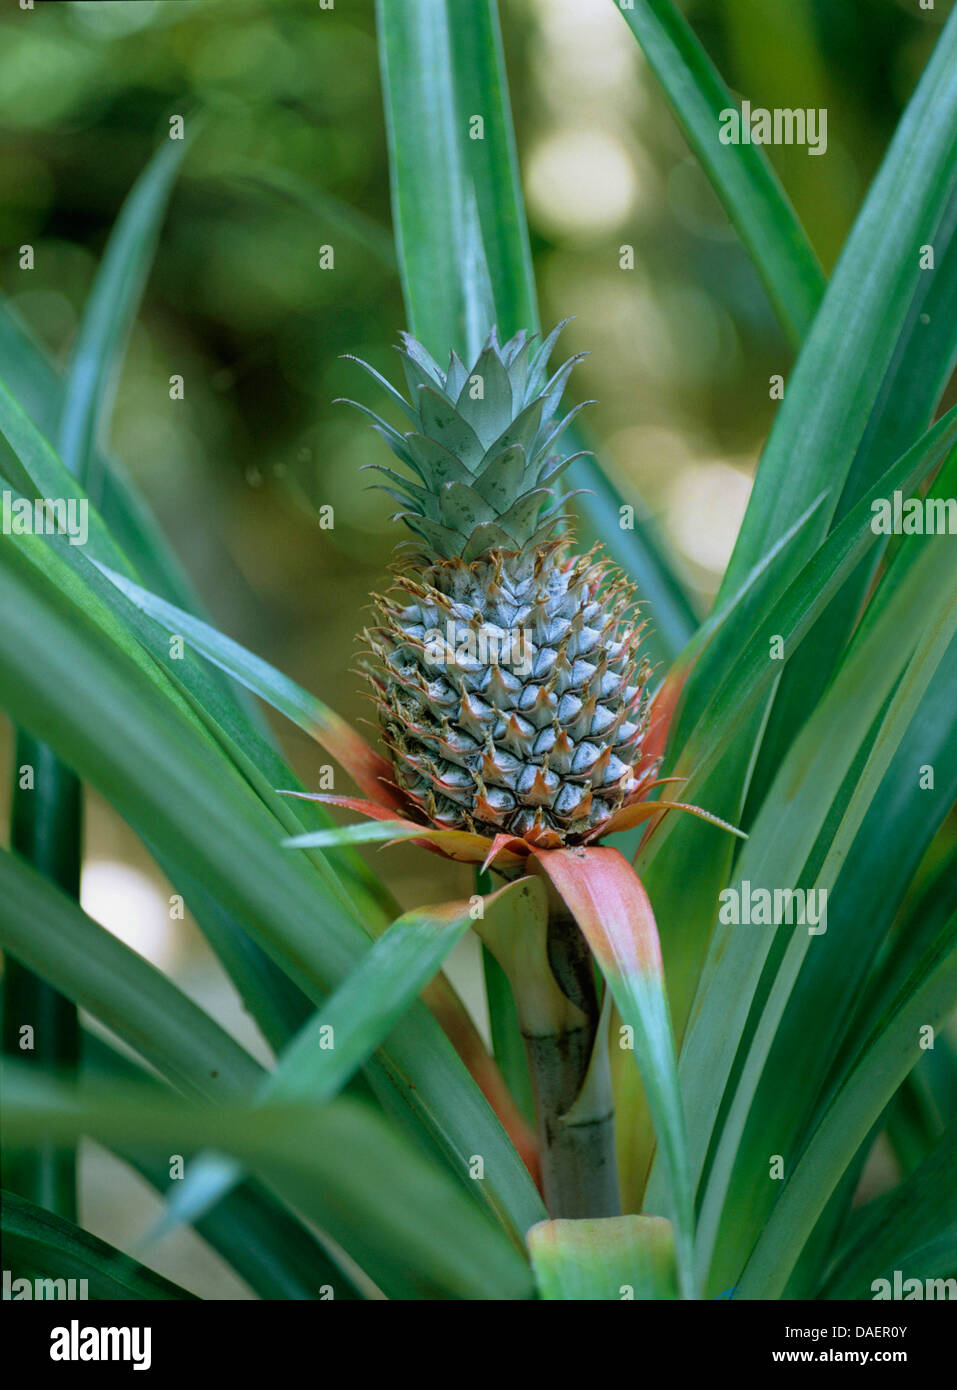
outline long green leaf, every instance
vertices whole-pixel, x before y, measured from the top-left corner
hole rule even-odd
[[[733,669],[733,675],[711,703],[706,718],[699,718],[690,737],[680,732],[676,744],[692,775],[681,798],[713,809],[725,771],[717,760],[748,712],[775,683],[774,664],[769,658],[771,637],[783,638],[785,656],[800,658],[801,643],[813,629],[814,619],[865,549],[872,544],[870,501],[891,494],[897,486],[908,492],[939,456],[938,446],[953,438],[954,412],[929,431],[921,446],[909,451],[834,532],[754,634]],[[695,822],[692,833],[674,816],[664,821],[636,863],[663,920],[662,941],[678,1028],[682,1026],[699,975],[731,864],[731,850],[714,833]],[[630,1143],[624,1150],[626,1191],[633,1202],[641,1200],[650,1152],[651,1135],[641,1100],[626,1084],[622,1102],[628,1114]],[[819,746],[829,749],[836,740],[838,755],[819,759],[824,778],[845,764],[847,745],[839,726],[820,725]],[[690,1113],[712,1117],[720,1095],[714,1087],[712,1053],[702,1053],[701,1109],[694,1098]],[[744,996],[734,987],[730,1009],[719,1009],[719,1034]],[[767,880],[772,887],[785,885],[781,872],[800,874],[802,864],[795,861],[787,871],[779,867]],[[893,652],[913,634],[913,617],[904,619],[902,637],[891,637]],[[780,809],[766,820],[774,847],[781,813]],[[873,658],[882,672],[878,685],[890,669],[881,650]],[[855,711],[876,713],[868,692]],[[946,479],[957,462],[953,454],[939,479]],[[729,1030],[729,1045],[736,1047],[741,1033]],[[816,825],[818,812],[813,808],[805,825]],[[722,638],[730,649],[736,639],[733,631]],[[920,606],[920,595],[913,590],[913,603]],[[767,584],[752,589],[767,595]],[[711,761],[718,764],[710,775],[706,770]],[[758,968],[758,956],[753,956],[749,966]],[[793,847],[793,837],[780,844]],[[791,544],[800,543],[802,531]]]
[[[120,565],[126,575],[131,572],[125,557],[117,550],[96,512],[61,461],[21,408],[0,383],[0,430],[7,436],[26,483],[36,485],[41,495],[73,497],[88,507],[89,533],[87,547],[71,546],[63,538],[48,537],[49,546],[68,562],[102,601],[99,613],[112,608],[114,620],[131,630],[153,659],[141,658],[140,665],[161,685],[160,667],[179,694],[226,749],[244,776],[248,777],[288,829],[302,827],[302,812],[295,812],[272,793],[276,784],[298,785],[294,775],[259,732],[225,684],[213,686],[187,651],[181,660],[160,627],[144,619],[138,609],[93,567],[98,560]],[[234,981],[256,1016],[261,1015],[269,1038],[282,1044],[290,1036],[288,1027],[273,1032],[285,1009],[283,990],[272,963],[262,957],[258,947],[249,948],[237,942],[228,918],[199,902],[199,924],[218,935],[230,956]],[[382,911],[383,891],[361,860],[347,853],[341,864],[361,907],[374,920]],[[16,537],[17,543],[52,574],[58,570],[56,560],[33,536]],[[188,622],[198,622],[184,614],[172,633],[181,637]],[[325,810],[310,810],[309,818],[330,824]],[[336,893],[344,893],[329,870],[325,877]],[[60,566],[59,585],[76,583],[63,577]]]
[[[454,82],[453,21],[446,0],[415,0],[405,4],[390,0],[377,0],[377,26],[392,174],[393,219],[399,265],[411,331],[440,362],[452,348],[473,362],[495,314],[487,264],[484,260],[474,187],[465,177]]]
[[[4,1265],[13,1280],[30,1280],[30,1297],[66,1298],[69,1290],[68,1280],[86,1280],[90,1299],[102,1300],[187,1300],[196,1297],[127,1255],[74,1224],[8,1191],[0,1193],[0,1229],[3,1237]],[[43,1293],[35,1292],[35,1280],[43,1281]],[[14,1299],[20,1293],[14,1284]]]
[[[780,771],[774,796],[769,798],[736,867],[734,885],[739,892],[744,881],[770,890],[796,887],[817,839],[820,806],[830,806],[854,760],[857,749],[890,695],[917,640],[917,619],[934,621],[926,606],[928,590],[935,596],[937,617],[947,612],[954,583],[944,538],[928,541],[926,549],[912,538],[921,556],[894,587],[880,617],[859,634],[858,645],[826,702],[817,710]],[[765,960],[772,946],[772,933],[730,925],[718,927],[710,951],[715,968],[703,976],[693,1019],[681,1058],[681,1076],[689,1112],[692,1160],[696,1181],[702,1170],[713,1126]],[[792,833],[782,838],[779,827],[786,819]]]
[[[201,732],[210,734],[273,817],[276,828],[302,828],[289,803],[272,789],[269,774],[284,770],[252,730],[245,735],[249,756],[240,745],[245,733],[188,655],[175,661],[166,646],[166,638],[106,577],[78,556],[72,563],[77,575],[58,562],[57,549],[69,554],[62,541],[53,538],[47,546],[37,537],[18,537],[12,543],[63,592],[70,593],[100,628],[139,665],[145,675],[164,695],[183,694],[182,709]],[[301,1022],[301,1001],[279,987],[274,964],[264,972],[230,936],[233,923],[257,936],[248,911],[209,900],[208,893],[200,891],[201,922],[215,943],[225,946],[225,959],[244,995],[250,994],[254,1013],[279,1031],[266,1031],[269,1039],[283,1045],[289,1037],[288,1023]],[[427,1002],[497,1114],[524,1152],[530,1138],[466,1010],[444,977],[429,986]],[[336,879],[317,850],[309,856],[326,896],[330,895],[364,933],[376,936],[387,921],[378,902],[386,895],[362,893],[370,872],[365,867],[350,892]],[[338,757],[378,790],[380,776],[388,774],[388,765],[330,711],[323,735]],[[155,661],[146,660],[125,629],[117,630],[117,618],[126,622]],[[153,849],[175,883],[180,875],[161,845]],[[195,898],[198,876],[187,871]],[[78,582],[77,573],[89,582],[86,589]],[[159,668],[165,672],[169,684],[164,684]]]
[[[818,1297],[834,1299],[872,1298],[874,1280],[900,1272],[905,1279],[957,1274],[957,1121],[952,1121],[924,1162],[891,1191],[875,1199],[858,1211],[850,1224],[846,1240]],[[922,1252],[935,1251],[930,1263]],[[943,1255],[945,1264],[935,1263]]]
[[[776,539],[824,487],[832,487],[830,507],[821,519],[821,535],[835,509],[877,397],[922,275],[920,247],[932,242],[957,186],[957,14],[949,16],[929,62],[899,124],[894,139],[847,242],[790,381],[760,463],[746,516],[720,592],[730,593],[768,545]]]
[[[0,849],[0,946],[55,986],[63,995],[86,1009],[187,1095],[211,1097],[250,1093],[264,1077],[263,1068],[212,1019],[153,966],[82,912],[76,903],[18,858]]]
[[[681,795],[694,801],[708,771],[729,748],[734,734],[741,728],[780,675],[771,656],[780,639],[784,662],[793,660],[818,617],[859,560],[875,544],[873,501],[893,496],[895,489],[907,495],[927,476],[957,439],[957,406],[946,414],[887,472],[828,537],[748,637],[729,673],[696,722],[692,734],[684,741],[674,765],[675,775],[691,775]],[[640,861],[648,864],[677,826],[674,818],[665,822]],[[807,534],[807,526],[798,532],[793,545],[800,546]],[[785,552],[789,560],[793,556],[794,546]]]
[[[827,930],[808,951],[777,1032],[739,1144],[716,1247],[720,1262],[714,1283],[732,1282],[777,1196],[778,1183],[754,1181],[754,1174],[770,1152],[788,1155],[799,1151],[803,1133],[844,1072],[844,1049],[856,1050],[856,1040],[869,1031],[880,1005],[882,980],[899,980],[900,958],[895,950],[874,979],[875,960],[932,837],[957,800],[957,743],[954,738],[954,694],[957,689],[957,638],[948,648],[891,760],[858,832],[852,839],[827,900]],[[934,940],[950,913],[934,914],[925,908],[898,928],[898,940],[913,960]],[[842,809],[840,798],[829,813],[816,853],[824,853],[832,830],[827,826]],[[934,789],[925,787],[915,768],[934,768]],[[848,779],[857,786],[864,765]],[[947,890],[942,882],[937,889],[946,906]],[[801,876],[813,877],[813,861]],[[957,885],[949,908],[957,909]],[[817,1020],[812,1031],[806,1026],[809,1016]],[[908,1081],[917,1081],[918,1067]]]
[[[112,538],[142,582],[152,590],[191,613],[202,614],[202,606],[181,564],[119,461],[93,443],[94,467],[103,480],[101,507],[90,506],[91,523],[97,531],[100,518],[105,532]],[[0,296],[0,377],[43,439],[55,439],[65,385],[59,373],[13,309]],[[42,486],[33,465],[38,455],[21,460],[5,445],[0,443],[1,472],[19,481],[24,492],[31,491],[26,478],[32,479],[37,496],[73,497],[76,484],[68,470],[47,471],[48,482]],[[234,687],[230,690],[254,725],[262,732],[266,730],[252,701]],[[17,468],[26,466],[26,473],[17,474]]]
[[[316,740],[350,770],[361,786],[375,788],[381,761],[339,716],[321,701],[267,663],[200,620],[176,608],[105,566],[100,566],[107,578],[139,609],[164,627],[168,633],[182,636],[191,647],[264,700]]]
[[[322,1107],[288,1103],[252,1108],[233,1104],[201,1109],[158,1099],[148,1088],[88,1085],[79,1095],[62,1086],[40,1084],[11,1070],[5,1082],[5,1127],[11,1145],[33,1143],[39,1135],[60,1139],[83,1131],[109,1146],[117,1141],[158,1146],[166,1153],[173,1134],[178,1148],[220,1147],[271,1183],[280,1183],[301,1210],[339,1243],[390,1297],[513,1299],[532,1295],[532,1274],[520,1251],[455,1181],[365,1106],[342,1098]]]
[[[957,361],[957,195],[955,191],[934,236],[935,271],[919,281],[877,399],[841,495],[832,525],[840,522],[867,489],[871,481],[916,440],[931,422]],[[864,603],[878,558],[877,552],[860,565],[816,625],[810,638],[816,655],[816,662],[793,666],[782,679],[762,744],[750,791],[751,804],[756,808],[767,791],[777,766],[808,710],[817,704]]]
[[[783,188],[761,147],[750,143],[724,144],[719,137],[722,113],[737,108],[737,102],[717,72],[686,20],[671,0],[633,0],[629,6],[617,6],[644,51],[689,144],[702,165],[750,255],[786,333],[795,347],[806,337],[824,291],[824,275]]]
[[[408,822],[397,821],[363,822],[309,832],[292,837],[283,842],[286,848],[294,849],[319,848],[325,849],[354,844],[371,844],[411,838],[422,833],[422,826],[410,827]]]
[[[177,889],[185,892],[200,924],[270,1042],[282,1046],[304,1017],[295,996],[303,997],[255,943],[246,938],[233,917],[203,890],[200,879],[171,860],[144,837]],[[70,549],[55,541],[49,544],[29,535],[12,542],[30,565],[76,598],[88,618],[126,653],[158,692],[174,701],[195,730],[206,733],[204,727],[218,712],[231,729],[231,705],[209,686],[205,706],[179,698],[189,688],[175,678],[168,684],[158,664],[142,651],[120,622],[125,615],[117,611],[122,595],[79,555],[72,561],[78,573],[64,566],[59,556],[70,557]],[[219,730],[238,769],[277,814],[276,826],[288,829],[302,824],[295,816],[290,820],[283,798],[278,798],[247,758],[240,758],[236,747],[228,744],[228,736]],[[246,734],[260,752],[267,770],[275,764],[283,781],[288,771],[250,729]],[[165,665],[170,655],[165,636],[160,650],[154,645],[148,649]],[[189,660],[165,666],[170,676],[179,669],[186,677]],[[83,568],[105,602],[101,602],[82,582]],[[342,889],[327,873],[326,880],[337,896],[342,896]],[[193,715],[200,708],[203,717]]]
[[[790,557],[792,567],[779,576],[782,591],[812,555],[837,514],[840,500],[885,384],[889,367],[922,291],[921,247],[934,241],[948,217],[957,182],[957,15],[950,15],[842,254],[792,374],[759,467],[746,517],[717,602],[736,592],[759,556],[784,533],[822,490],[831,489],[827,502]],[[648,848],[654,860],[642,870],[654,902],[659,903],[663,945],[669,969],[681,950],[672,943],[689,936],[707,940],[718,898],[731,866],[727,845],[694,822],[664,824]],[[775,670],[766,692],[736,735],[733,746],[692,797],[718,814],[750,829],[747,795],[769,715]],[[712,671],[699,691],[695,672],[689,679],[689,700],[706,705],[720,682]],[[854,486],[865,489],[884,462],[875,452]],[[742,641],[761,613],[744,608],[735,619]],[[676,741],[674,756],[686,746]]]
[[[11,811],[11,846],[45,877],[75,899],[79,898],[81,859],[82,795],[80,785],[47,746],[19,730],[14,744],[13,795]],[[5,963],[2,985],[3,1052],[42,1067],[53,1067],[64,1072],[76,1065],[79,1052],[79,1027],[74,1005],[20,962],[9,956]],[[3,1155],[4,1182],[7,1187],[70,1221],[76,1217],[76,1156],[71,1150],[55,1151],[43,1147],[31,1154]],[[25,1048],[25,1028],[30,1028],[30,1046]],[[26,777],[32,777],[32,786],[27,786]]]
[[[944,587],[940,602],[927,614],[925,631],[893,697],[851,799],[834,834],[814,883],[814,892],[830,893],[899,743],[910,724],[924,694],[957,631],[957,589],[952,572],[950,588]],[[808,931],[798,930],[790,941],[754,1035],[729,1114],[724,1121],[719,1147],[710,1172],[699,1225],[702,1261],[710,1261],[711,1245],[727,1190],[730,1170],[767,1056],[812,937]],[[760,885],[790,883],[794,880],[763,873],[755,878]]]
[[[861,1045],[858,1061],[831,1102],[821,1122],[786,1184],[743,1272],[741,1296],[751,1298],[777,1298],[817,1216],[860,1143],[900,1083],[919,1058],[921,1029],[944,1022],[957,1000],[957,918],[953,919],[947,932],[912,973],[879,1026]]]
[[[110,414],[108,397],[132,327],[153,258],[162,220],[188,140],[168,140],[157,151],[130,193],[113,228],[73,346],[59,432],[60,454],[94,500],[100,499],[101,481],[96,469],[103,456],[94,452],[97,433]]]
[[[71,360],[59,429],[60,450],[68,468],[87,484],[94,435],[104,411],[107,382],[116,371],[138,304],[166,201],[179,165],[184,143],[172,142],[150,164],[125,204],[111,237],[83,316]],[[79,897],[82,829],[81,789],[74,776],[40,743],[21,733],[17,739],[16,768],[30,767],[35,775],[32,787],[16,778],[13,796],[13,844],[69,893]],[[48,987],[14,967],[4,976],[4,1013],[31,1020],[41,1039],[34,1060],[77,1061],[79,1042],[78,1024],[73,1007],[49,993]],[[34,1175],[15,1173],[11,1181],[28,1181],[28,1190],[47,1196],[53,1209],[70,1218],[75,1215],[75,1166],[72,1154],[37,1154]],[[44,495],[60,497],[58,489]]]
[[[117,460],[95,446],[93,454],[102,454],[94,466],[104,480],[100,513],[108,529],[145,584],[190,611],[199,611],[198,601],[177,558],[164,539],[156,523]],[[0,298],[0,377],[45,438],[56,438],[64,386],[62,377],[9,303]],[[0,443],[1,471],[13,478],[14,456]],[[38,487],[35,495],[66,496],[62,490],[50,492]],[[29,491],[21,476],[21,487]]]
[[[107,461],[96,441],[96,421],[133,318],[161,218],[184,142],[163,145],[136,185],[113,232],[80,329],[65,390],[63,447],[73,472],[66,468],[20,406],[4,391],[0,397],[2,425],[12,449],[8,470],[28,494],[78,500],[87,506],[85,492],[72,473],[96,476],[107,516],[117,524],[120,541],[139,567],[166,592],[191,607],[196,607],[192,592],[144,507],[122,475],[116,460]],[[230,956],[234,981],[271,1042],[282,1045],[301,1016],[290,1012],[289,987],[272,962],[234,926],[216,905],[194,892],[190,904],[214,946]],[[0,368],[29,405],[47,436],[59,430],[61,382],[15,315],[4,306],[0,318]],[[88,504],[90,552],[132,574],[127,556],[115,545],[95,505]],[[214,703],[238,710],[235,699],[224,700],[225,685]],[[86,557],[70,547],[65,555],[81,567]],[[74,780],[60,770],[59,775],[79,795]],[[55,767],[44,771],[45,784],[57,773]],[[247,720],[250,737],[257,737],[256,724]],[[41,761],[39,753],[17,762]],[[17,975],[15,965],[8,979],[11,988]]]
[[[656,872],[661,861],[651,860],[649,885],[657,878],[663,887],[655,892],[658,912],[672,930],[666,932],[659,923],[672,1015],[679,1047],[706,949],[714,905],[706,885],[699,885],[697,840],[681,836],[681,855],[674,878]],[[710,613],[667,676],[656,697],[655,708],[661,705],[665,711],[678,704],[673,716],[674,732],[669,736],[680,747],[689,712],[680,699],[689,671],[708,661],[721,663],[722,649],[735,642],[733,617],[744,603],[774,590],[777,567],[787,563],[787,554],[824,501],[824,493],[755,566],[737,593]],[[640,1083],[631,1066],[617,1066],[615,1079],[616,1123],[622,1188],[626,1204],[640,1206],[655,1138]],[[712,805],[706,786],[697,797],[703,804]],[[705,930],[692,930],[694,922],[701,922]],[[731,845],[724,852],[730,862]],[[733,812],[730,817],[736,824],[739,818]]]

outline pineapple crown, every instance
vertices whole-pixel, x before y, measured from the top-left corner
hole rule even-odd
[[[523,553],[545,543],[565,516],[551,486],[579,453],[566,456],[552,449],[582,405],[575,407],[559,421],[555,418],[568,375],[585,353],[571,357],[547,380],[547,363],[565,320],[533,351],[534,335],[523,329],[501,347],[494,326],[470,371],[453,350],[445,373],[415,338],[403,332],[403,347],[398,347],[410,395],[409,401],[365,361],[352,357],[374,378],[412,424],[403,434],[358,402],[346,401],[371,417],[374,427],[416,481],[382,465],[367,465],[390,479],[384,489],[403,507],[397,514],[427,545],[430,554],[471,561],[495,549]]]

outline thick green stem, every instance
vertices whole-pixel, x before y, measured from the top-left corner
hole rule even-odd
[[[590,950],[571,914],[546,879],[539,877],[540,891],[520,931],[506,930],[493,920],[476,922],[477,931],[509,980],[528,1062],[541,1155],[542,1188],[546,1206],[552,1219],[614,1216],[620,1213],[620,1193],[615,1149],[613,1096],[611,1086],[607,1032],[609,1013],[601,1008]]]
[[[541,1144],[542,1180],[546,1205],[552,1218],[610,1217],[621,1212],[614,1137],[614,1116],[606,1043],[590,954],[580,931],[567,913],[553,909],[549,915],[547,941],[548,963],[564,997],[573,1005],[578,1018],[574,1023],[565,1009],[554,1020],[556,1026],[548,1032],[523,1030],[531,1075],[536,1118]]]

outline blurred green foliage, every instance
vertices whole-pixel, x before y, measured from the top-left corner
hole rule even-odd
[[[134,4],[69,3],[5,9],[0,22],[0,274],[5,292],[57,360],[65,362],[98,257],[123,198],[174,114],[205,110],[207,121],[178,185],[117,399],[111,442],[148,496],[219,623],[355,718],[364,709],[359,682],[352,677],[353,641],[370,588],[382,584],[396,533],[385,494],[367,490],[358,468],[381,457],[379,440],[333,398],[368,391],[344,352],[357,353],[388,374],[404,310],[389,256],[389,186],[372,0],[281,0],[140,0]],[[573,389],[598,401],[588,419],[620,468],[661,516],[703,597],[712,592],[746,500],[747,477],[774,412],[767,378],[789,368],[789,354],[753,272],[611,0],[504,0],[502,23],[545,322],[574,313],[564,348],[592,350]],[[770,8],[760,0],[692,0],[686,10],[733,89],[756,104],[828,106],[830,147],[824,159],[790,147],[770,152],[826,265],[830,264],[949,6],[927,13],[905,0],[802,0]],[[252,166],[266,166],[293,179],[292,197],[249,179]],[[183,402],[169,400],[168,379],[176,372],[186,379]],[[636,270],[622,275],[621,245],[634,245]],[[335,508],[335,529],[319,529],[318,505]],[[35,270],[19,269],[19,247],[35,247]],[[321,269],[320,248],[332,245],[335,268]]]

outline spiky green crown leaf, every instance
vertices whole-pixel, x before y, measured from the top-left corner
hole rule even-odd
[[[577,454],[562,455],[553,448],[581,405],[556,421],[560,399],[570,372],[583,353],[569,359],[547,380],[547,362],[565,320],[533,351],[533,336],[523,329],[501,347],[494,327],[470,371],[453,350],[445,373],[415,338],[403,332],[400,353],[411,399],[407,400],[367,363],[352,357],[381,385],[412,425],[402,434],[364,406],[348,401],[371,417],[374,427],[417,481],[384,466],[372,465],[390,480],[385,489],[404,509],[397,514],[439,558],[472,560],[494,549],[521,552],[546,542],[562,518],[563,500],[556,500],[552,485]]]

